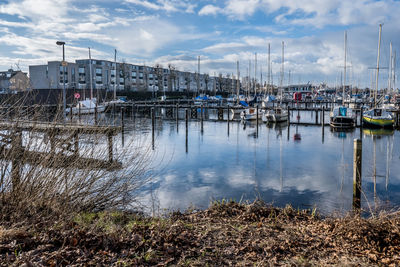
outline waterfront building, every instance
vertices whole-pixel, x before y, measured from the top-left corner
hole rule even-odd
[[[164,68],[158,64],[153,67],[141,65],[130,64],[122,62],[92,59],[90,68],[90,59],[81,59],[74,62],[68,62],[65,68],[65,83],[67,89],[80,90],[90,90],[90,77],[92,77],[92,88],[109,91],[113,91],[114,87],[118,91],[145,91],[162,93],[163,92],[190,92],[194,93],[227,92],[232,93],[236,92],[237,80],[228,76],[224,77],[220,75],[216,77],[205,74],[201,74],[185,71],[180,71],[171,66]],[[64,80],[64,70],[61,61],[51,61],[46,65],[39,65],[29,66],[29,70],[32,88],[37,90],[44,89],[59,89],[63,88]]]
[[[10,70],[0,72],[0,92],[3,93],[12,93],[21,92],[25,91],[29,89],[29,79],[26,73],[19,70],[16,71],[12,69],[8,69]]]
[[[308,83],[309,84],[301,84],[285,86],[283,88],[284,93],[288,93],[291,94],[295,93],[308,94],[313,92],[313,87],[312,85]]]

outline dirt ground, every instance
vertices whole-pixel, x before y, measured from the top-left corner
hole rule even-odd
[[[367,219],[354,216],[342,218],[320,218],[311,211],[302,211],[288,207],[281,209],[272,207],[259,202],[247,204],[215,202],[207,210],[197,211],[188,211],[184,214],[177,212],[165,217],[153,218],[126,212],[110,212],[88,213],[76,215],[69,219],[48,217],[39,220],[14,223],[4,222],[0,223],[0,266],[232,266],[400,266],[400,217],[398,213]]]

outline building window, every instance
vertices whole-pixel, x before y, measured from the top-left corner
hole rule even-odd
[[[120,85],[124,84],[124,78],[120,78],[119,81]]]
[[[102,69],[100,68],[96,68],[95,72],[96,70],[96,76],[102,76]]]
[[[71,68],[71,79],[74,84],[75,81],[75,68]]]
[[[79,74],[85,74],[85,68],[83,67],[79,67],[79,71],[78,69]]]
[[[96,84],[102,84],[102,77],[100,76],[96,76]]]
[[[117,70],[113,69],[111,71],[111,77],[115,77],[116,71]]]

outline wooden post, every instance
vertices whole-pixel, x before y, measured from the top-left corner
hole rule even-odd
[[[315,109],[315,123],[317,126],[318,122],[318,111],[319,110]]]
[[[78,118],[81,119],[81,106],[78,102]]]
[[[288,117],[288,128],[290,125],[290,117],[291,111],[290,113],[290,108],[289,105],[287,109]]]
[[[229,114],[230,112],[230,108],[228,104],[227,111],[227,133],[229,137],[230,131],[230,118]]]
[[[121,107],[121,139],[122,145],[124,148],[124,109],[125,108]]]
[[[359,211],[361,207],[361,184],[362,156],[362,141],[359,139],[354,139],[353,166],[353,211],[355,211],[359,212]]]
[[[151,112],[152,128],[152,148],[154,151],[154,145],[155,129],[155,111],[154,106],[152,109],[151,107]]]
[[[322,114],[321,119],[322,123],[322,127],[324,127],[325,123],[325,108],[326,107],[322,106]]]
[[[73,112],[72,111],[73,109],[71,104],[70,109],[70,117],[71,123],[73,118]]]
[[[12,188],[13,192],[16,192],[19,186],[20,182],[20,177],[22,158],[23,154],[22,139],[22,132],[18,130],[13,133],[12,140],[12,165],[11,170]]]
[[[135,121],[135,104],[132,103],[132,108],[131,113],[132,121]]]
[[[121,121],[122,133],[124,130],[124,109],[122,106],[121,111]]]
[[[109,162],[112,163],[113,161],[113,136],[111,132],[111,131],[107,134],[108,140],[108,150]]]
[[[176,129],[178,133],[179,131],[179,101],[176,105]]]
[[[96,101],[95,110],[95,123],[97,126],[97,103]]]
[[[201,114],[200,113],[201,120],[201,134],[203,134],[203,102],[201,105],[201,110],[200,108]]]
[[[185,150],[187,154],[188,152],[188,125],[189,115],[189,111],[187,108],[185,111],[186,118],[185,119],[186,123],[185,121],[186,128],[185,143]]]
[[[74,136],[74,154],[77,156],[79,156],[79,138],[78,131],[75,131]]]

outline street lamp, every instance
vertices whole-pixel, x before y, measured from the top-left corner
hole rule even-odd
[[[64,49],[65,42],[61,41],[57,41],[56,44],[62,46],[63,52],[63,59],[62,63],[63,69],[63,113],[64,125],[66,121],[66,96],[65,79],[65,69],[66,65],[65,58],[65,47]]]

